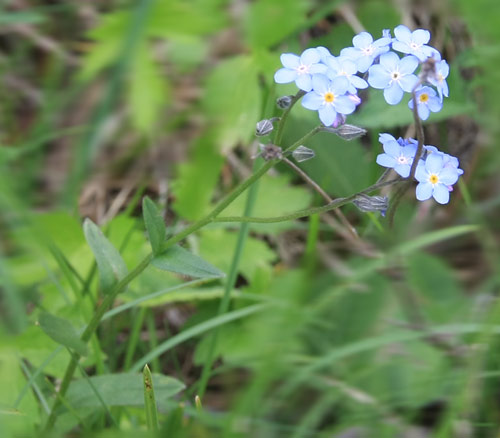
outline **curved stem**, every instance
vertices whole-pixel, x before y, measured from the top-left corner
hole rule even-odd
[[[301,210],[284,215],[273,217],[249,217],[241,216],[219,217],[213,219],[212,222],[241,222],[264,223],[276,223],[296,219],[326,212],[342,206],[353,201],[358,195],[369,193],[378,189],[384,186],[400,183],[406,180],[402,179],[398,178],[392,180],[375,184],[367,188],[348,197],[335,199],[330,203],[320,207],[315,207]]]
[[[238,186],[217,204],[215,208],[203,218],[187,227],[166,241],[163,246],[163,251],[181,241],[189,235],[211,222],[242,193],[279,161],[278,159],[274,159],[267,162],[248,178]],[[128,284],[148,267],[154,255],[150,254],[141,261],[137,267],[112,288],[112,289],[105,297],[97,309],[82,335],[81,338],[84,342],[88,342],[93,334],[97,329],[105,312],[111,307],[118,294],[125,290]],[[49,416],[45,425],[45,430],[49,430],[54,426],[56,418],[56,412],[60,405],[60,401],[67,391],[77,367],[80,355],[74,353],[67,367],[56,399],[53,405]],[[316,127],[295,143],[285,150],[292,151],[309,138],[320,131],[320,127]]]

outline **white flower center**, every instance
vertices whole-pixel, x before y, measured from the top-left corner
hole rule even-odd
[[[370,56],[374,53],[375,49],[372,45],[370,45],[366,47],[362,49],[361,49],[364,55],[366,56]]]
[[[309,65],[301,64],[296,69],[298,75],[308,74],[309,72]]]
[[[420,45],[415,43],[416,42],[412,42],[411,44],[410,42],[410,47],[411,49],[416,51],[416,50],[420,49]]]
[[[400,155],[397,159],[398,163],[401,164],[407,164],[409,163],[409,159],[403,155]]]

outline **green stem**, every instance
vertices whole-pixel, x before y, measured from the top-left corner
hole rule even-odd
[[[286,121],[291,110],[295,104],[305,93],[305,92],[301,90],[293,97],[289,107],[285,110],[281,117],[274,139],[274,144],[278,146],[281,145],[284,128]]]
[[[181,241],[194,232],[211,222],[244,191],[260,178],[272,167],[279,162],[278,158],[267,162],[217,204],[215,208],[203,218],[183,230],[165,242],[163,246],[164,250]],[[129,283],[145,270],[153,258],[153,254],[149,254],[146,258],[142,260],[136,268],[125,277],[108,293],[96,311],[81,337],[84,342],[88,342],[93,333],[95,332],[105,312],[109,309],[119,293],[123,291]],[[77,366],[80,356],[75,353],[72,357],[68,365],[60,387],[59,394],[63,398],[69,386]],[[45,426],[45,430],[50,430],[55,423],[56,417],[56,411],[60,404],[60,397],[55,400]],[[317,133],[322,128],[318,127],[312,130],[298,141],[285,150],[288,152],[296,149],[304,141]]]
[[[348,197],[336,199],[330,203],[320,207],[315,207],[301,210],[280,216],[272,217],[257,217],[235,216],[213,218],[212,222],[239,222],[262,223],[274,223],[286,221],[310,216],[314,214],[318,214],[326,212],[342,206],[352,202],[355,198],[361,194],[372,192],[384,186],[403,182],[404,180],[397,178],[397,179],[375,184],[367,188]]]

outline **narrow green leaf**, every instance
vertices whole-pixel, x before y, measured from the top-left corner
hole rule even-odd
[[[95,257],[100,275],[100,285],[102,290],[106,292],[119,281],[126,276],[128,272],[125,263],[118,251],[109,241],[98,227],[90,219],[86,219],[83,226],[85,237]]]
[[[144,197],[142,206],[145,225],[153,252],[155,255],[159,253],[166,236],[166,229],[164,221],[158,209],[153,201],[148,197]]]
[[[225,277],[224,273],[203,259],[191,253],[185,249],[179,246],[175,246],[166,250],[157,256],[152,260],[152,264],[159,269],[198,278],[216,278]]]
[[[146,414],[146,421],[148,430],[158,430],[157,405],[156,406],[155,396],[152,377],[151,372],[147,364],[145,364],[143,371],[144,397],[145,410]]]
[[[83,356],[87,355],[87,348],[85,343],[80,338],[76,330],[68,320],[58,317],[46,312],[40,313],[39,324],[42,330],[52,339],[56,342],[74,351]]]
[[[113,374],[94,376],[89,378],[93,385],[99,392],[100,396],[107,406],[144,406],[144,386],[141,374],[135,373],[126,373],[122,374]],[[102,402],[96,396],[94,391],[90,386],[86,378],[73,381],[67,393],[66,399],[70,405],[77,409],[90,407],[97,408],[102,406]],[[185,385],[177,379],[167,376],[159,374],[153,374],[155,382],[155,394],[159,404],[164,404],[173,396],[184,389]]]

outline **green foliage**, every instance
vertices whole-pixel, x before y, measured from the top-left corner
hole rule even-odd
[[[244,28],[246,40],[249,46],[255,49],[262,48],[269,48],[275,45],[292,33],[302,24],[304,15],[306,14],[308,6],[308,2],[304,0],[257,0],[249,4],[247,15],[245,14]]]
[[[127,268],[120,254],[104,235],[100,229],[89,219],[86,219],[83,225],[84,232],[87,242],[91,248],[96,260],[100,275],[100,284],[101,290],[105,293],[109,292],[113,286],[127,275]]]
[[[259,119],[261,104],[261,95],[257,77],[258,71],[253,57],[249,55],[241,55],[220,62],[213,70],[207,78],[202,106],[211,130],[214,134],[214,139],[218,151],[226,151],[239,142],[248,143],[253,136],[255,128],[255,120]]]
[[[224,273],[203,259],[193,254],[187,250],[179,246],[174,246],[163,251],[154,257],[152,261],[152,265],[159,269],[184,275],[197,278],[219,278],[224,276]]]
[[[76,330],[68,320],[58,317],[47,312],[42,312],[39,317],[39,323],[42,330],[52,339],[56,342],[74,351],[83,356],[87,356],[87,348],[85,343],[80,338]]]
[[[144,406],[144,388],[142,374],[130,373],[122,374],[110,374],[91,377],[88,379],[80,379],[73,381],[67,394],[67,400],[70,405],[76,409],[89,408],[98,408],[102,407],[102,400],[108,407],[117,406]],[[154,381],[154,386],[157,403],[161,406],[165,406],[172,397],[184,389],[185,385],[176,379],[159,374],[151,374]],[[99,397],[95,393],[94,388],[98,391]]]
[[[142,207],[144,220],[150,243],[154,255],[157,255],[160,251],[163,243],[166,237],[166,227],[163,219],[158,209],[154,203],[149,197],[144,197]]]
[[[217,184],[221,168],[224,162],[223,157],[212,134],[210,133],[201,137],[192,145],[191,160],[179,166],[177,177],[173,184],[173,190],[176,196],[174,208],[179,215],[189,220],[196,220],[201,218],[208,210],[215,186]]]
[[[143,2],[107,2],[104,6],[48,3],[39,6],[1,7],[0,23],[10,27],[0,35],[0,70],[5,86],[0,98],[0,287],[0,437],[18,437],[57,436],[152,437],[156,425],[165,437],[211,437],[408,436],[415,433],[440,438],[457,435],[456,427],[471,429],[471,436],[493,436],[498,429],[500,307],[495,293],[500,287],[497,214],[499,154],[492,141],[498,132],[499,29],[494,0],[440,2],[421,8],[382,1],[262,0],[235,2],[224,0],[147,0]],[[343,235],[332,224],[333,212],[275,224],[210,223],[199,229],[196,223],[237,189],[253,164],[253,174],[270,163],[250,158],[258,152],[254,131],[257,120],[283,115],[274,105],[275,97],[297,93],[294,84],[277,85],[272,81],[282,53],[323,45],[336,54],[350,44],[359,24],[376,37],[401,22],[405,23],[432,27],[433,40],[450,64],[450,99],[425,123],[426,141],[460,157],[465,178],[447,207],[415,202],[413,186],[404,197],[392,229],[378,213],[368,216],[347,205],[341,209],[359,236]],[[412,123],[407,94],[400,105],[388,106],[378,90],[367,90],[360,108],[347,120],[369,130],[368,136],[349,142],[323,132],[303,142],[317,153],[314,160],[297,164],[332,197],[348,196],[372,184],[383,171],[373,161],[380,150],[378,132],[406,135]],[[325,203],[292,169],[280,162],[258,179],[257,197],[247,200],[253,184],[220,212],[219,216],[275,217]],[[282,144],[285,149],[319,124],[317,115],[297,103],[287,121]],[[74,189],[63,208],[58,196],[68,186]],[[82,341],[80,331],[86,326],[92,335]],[[146,195],[161,200],[162,213]],[[83,169],[76,184],[71,169]],[[85,216],[96,217],[103,231],[89,220]],[[392,186],[377,193],[393,196]],[[206,391],[201,366],[208,371]],[[273,142],[273,134],[259,141]]]

